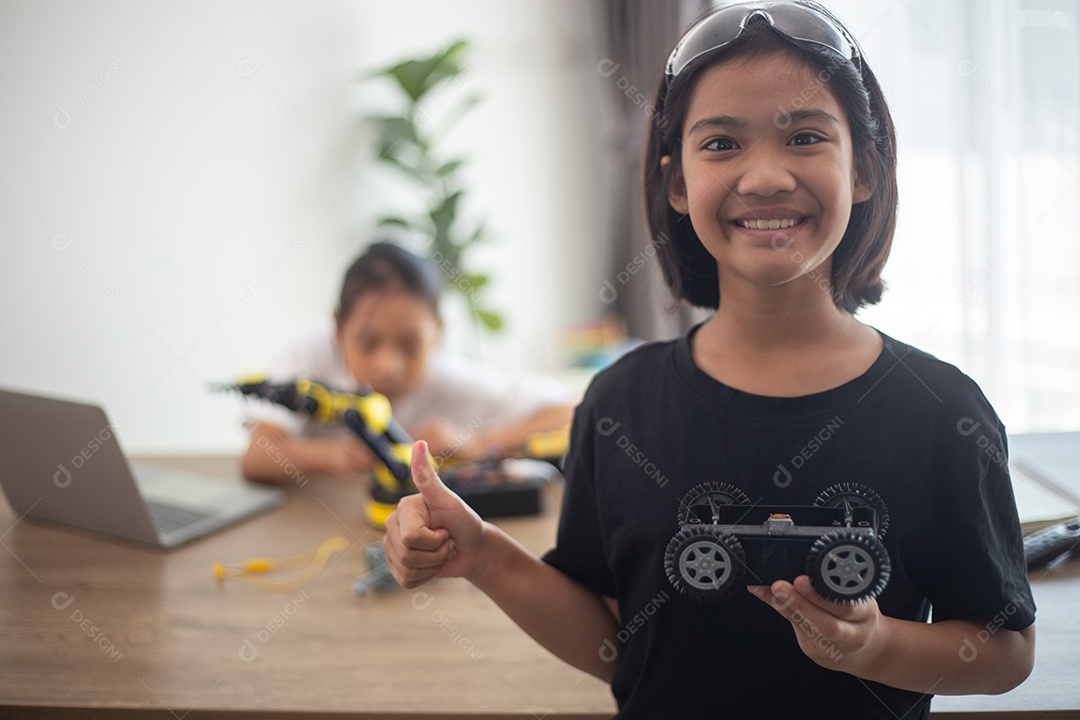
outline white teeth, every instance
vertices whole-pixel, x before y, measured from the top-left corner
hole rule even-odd
[[[799,221],[799,218],[777,219],[766,220],[762,219],[745,221],[737,219],[736,223],[744,228],[765,230],[769,229],[773,230],[789,228],[795,226]]]

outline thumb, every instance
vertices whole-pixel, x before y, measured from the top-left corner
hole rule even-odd
[[[431,462],[427,443],[421,440],[414,443],[412,450],[411,465],[411,471],[413,482],[426,502],[432,506],[438,507],[446,505],[446,501],[452,494],[439,477]]]

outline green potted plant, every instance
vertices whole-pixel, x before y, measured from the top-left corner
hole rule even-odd
[[[477,95],[469,95],[455,101],[458,87],[467,77],[468,66],[463,64],[463,56],[468,47],[467,40],[458,40],[429,56],[405,60],[368,74],[367,79],[389,80],[401,106],[398,114],[378,114],[366,116],[375,130],[377,162],[393,167],[418,189],[423,205],[422,211],[390,213],[379,218],[377,226],[395,226],[419,239],[431,257],[447,276],[447,285],[461,294],[472,314],[483,327],[497,332],[504,325],[500,313],[482,305],[482,291],[489,281],[487,274],[468,270],[465,265],[467,250],[486,238],[484,222],[466,223],[458,214],[465,192],[462,173],[466,160],[461,157],[449,157],[440,151],[441,141],[462,116],[478,102]]]

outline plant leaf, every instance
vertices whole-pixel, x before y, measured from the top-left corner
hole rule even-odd
[[[436,85],[461,73],[464,69],[458,57],[468,44],[463,40],[459,40],[429,57],[407,60],[375,73],[372,77],[387,76],[394,79],[414,104],[418,102]]]
[[[427,83],[426,91],[444,81],[455,77],[464,71],[461,55],[468,47],[468,41],[461,39],[453,42],[441,52],[433,56],[434,64],[432,71],[426,79]]]
[[[465,161],[464,159],[453,159],[442,164],[434,171],[434,175],[439,178],[444,178],[454,173],[464,165]]]
[[[480,291],[485,285],[487,285],[490,279],[486,274],[475,274],[463,273],[463,277],[470,290]]]
[[[389,151],[381,155],[378,159],[383,162],[392,165],[406,175],[416,180],[420,183],[425,186],[429,184],[430,180],[424,170],[406,161],[397,154],[392,147]]]
[[[414,224],[404,217],[396,216],[385,216],[377,220],[376,227],[393,226],[401,227],[407,229],[412,229]]]
[[[450,239],[450,230],[457,214],[457,205],[464,192],[457,190],[444,197],[441,202],[430,210],[429,215],[435,229],[435,239],[437,247],[452,255],[450,259],[457,264],[458,248]]]
[[[375,126],[375,131],[379,141],[383,145],[392,146],[403,142],[418,146],[419,142],[415,126],[410,118],[395,116],[373,116],[368,118]]]
[[[503,328],[504,321],[502,316],[494,311],[477,308],[476,314],[482,325],[490,330],[498,332]]]
[[[486,221],[480,221],[463,243],[463,247],[467,247],[473,244],[486,240]]]

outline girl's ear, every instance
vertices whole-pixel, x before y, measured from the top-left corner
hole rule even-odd
[[[856,173],[853,191],[853,204],[858,204],[869,200],[872,196],[872,188],[869,183],[863,181],[859,174]]]
[[[336,337],[340,338],[342,329],[341,322],[340,311],[336,308],[333,312],[334,329]]]
[[[685,182],[681,172],[676,171],[669,184],[668,195],[668,201],[670,206],[677,212],[683,215],[689,214],[689,206]],[[671,161],[671,157],[666,155],[660,159],[661,169],[666,171]]]
[[[867,201],[873,196],[874,184],[872,176],[872,172],[865,174],[860,172],[859,165],[862,164],[867,168],[871,167],[868,159],[865,163],[855,162],[854,174],[853,195],[852,200],[854,205]],[[868,148],[867,153],[873,151]]]

